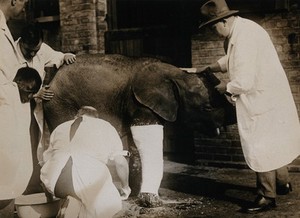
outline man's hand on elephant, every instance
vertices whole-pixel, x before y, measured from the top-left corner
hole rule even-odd
[[[206,72],[210,72],[210,66],[204,66],[200,67],[195,69],[197,69],[196,73],[200,74]]]
[[[48,101],[52,99],[54,95],[54,93],[50,90],[48,85],[43,87],[34,95],[34,98],[37,98]]]
[[[234,106],[235,106],[237,98],[237,96],[231,95],[229,95],[225,94],[225,96],[229,103],[230,103]]]
[[[75,62],[76,60],[76,55],[75,55],[71,53],[66,53],[64,57],[64,62],[67,64],[71,64]]]
[[[196,73],[197,69],[198,68],[180,68],[181,70],[187,73],[192,73],[192,74]]]
[[[203,66],[205,67],[195,68],[180,68],[181,70],[187,73],[194,74],[200,74],[208,70],[209,70],[209,66]]]

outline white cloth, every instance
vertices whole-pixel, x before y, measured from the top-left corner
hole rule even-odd
[[[31,148],[30,135],[29,129],[31,117],[30,116],[30,107],[29,103],[21,104],[18,88],[16,83],[11,82],[0,86],[0,130],[0,172],[1,176],[0,181],[0,200],[7,199],[12,199],[20,195],[25,191],[32,173],[33,168]]]
[[[50,67],[55,65],[57,69],[58,68],[61,67],[64,63],[64,53],[57,51],[56,51],[46,44],[42,42],[40,49],[32,59],[31,61],[27,61],[24,57],[21,51],[20,44],[20,37],[19,39],[15,41],[16,45],[16,49],[20,64],[25,65],[26,65],[37,70],[40,76],[42,81],[44,80],[46,75],[45,68],[46,67]],[[44,119],[42,101],[38,101],[36,102],[36,106],[34,109],[34,116],[37,122],[40,131],[39,134],[39,142],[37,148],[37,158],[39,162],[42,161],[42,155],[45,149],[46,145],[44,145],[42,139],[43,139],[44,125]]]
[[[21,67],[18,58],[19,58],[16,49],[14,41],[9,29],[6,23],[6,20],[4,15],[2,11],[0,9],[0,63],[0,84],[2,84],[13,81],[18,69]]]
[[[300,129],[297,111],[289,85],[288,81],[273,44],[269,36],[265,30],[257,24],[252,21],[239,17],[237,17],[234,24],[229,41],[227,55],[222,58],[218,61],[223,71],[229,71],[230,81],[227,85],[227,90],[231,93],[239,96],[236,102],[238,126],[242,147],[246,161],[250,168],[258,172],[264,172],[274,170],[290,163],[300,154]]]
[[[109,159],[113,159],[115,155],[119,155],[123,148],[121,140],[117,132],[111,124],[103,120],[92,118],[87,116],[83,116],[83,120],[76,132],[71,142],[69,138],[70,127],[74,120],[68,121],[58,126],[52,133],[50,137],[50,146],[44,153],[44,159],[45,163],[41,170],[41,179],[49,191],[53,193],[58,178],[67,161],[71,157],[73,162],[72,169],[72,180],[75,192],[82,202],[84,206],[80,211],[80,217],[96,218],[111,217],[122,208],[121,198],[118,191],[114,185],[110,174],[106,164]]]
[[[78,216],[82,207],[82,204],[76,199],[71,196],[67,196],[65,199],[61,199],[62,202],[61,203],[60,209],[56,217],[57,218],[78,218]]]
[[[131,130],[135,145],[136,145],[140,155],[142,167],[142,181],[141,188],[140,192],[146,192],[156,194],[158,194],[158,190],[160,186],[163,175],[163,125],[146,125],[144,126],[132,126]]]
[[[16,84],[12,82],[20,66],[13,38],[8,27],[7,26],[5,17],[2,11],[0,9],[0,91],[0,123],[1,127],[0,136],[0,172],[1,176],[0,181],[0,200],[8,199],[12,199],[22,194],[25,190],[32,173],[32,160],[30,138],[29,128],[30,122],[30,108],[29,104],[22,104],[20,100],[18,89]]]

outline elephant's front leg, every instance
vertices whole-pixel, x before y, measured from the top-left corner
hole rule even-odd
[[[148,207],[158,207],[162,205],[162,202],[158,194],[158,190],[160,186],[163,175],[163,125],[145,125],[143,126],[132,126],[131,129],[134,142],[135,143],[140,155],[142,168],[142,181],[141,188],[139,196],[141,206]]]

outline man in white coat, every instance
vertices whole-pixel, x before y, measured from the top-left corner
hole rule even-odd
[[[267,32],[260,26],[254,22],[237,16],[238,11],[230,10],[224,0],[210,0],[201,7],[201,13],[207,20],[199,26],[201,27],[209,25],[216,33],[225,38],[225,49],[226,55],[215,63],[202,68],[195,68],[194,73],[201,73],[204,69],[213,72],[229,72],[229,83],[222,82],[215,88],[221,93],[226,95],[228,100],[236,106],[238,127],[242,147],[245,159],[249,167],[256,172],[258,195],[253,204],[245,210],[250,213],[263,211],[276,207],[275,198],[277,194],[288,194],[291,189],[291,185],[288,176],[288,171],[286,165],[292,162],[300,153],[300,133],[299,118],[287,78],[284,70],[281,64],[274,46]]]
[[[16,41],[16,49],[19,59],[20,64],[24,65],[24,64],[37,70],[43,82],[43,85],[39,91],[34,97],[36,104],[34,108],[34,116],[37,122],[39,129],[32,129],[31,134],[34,139],[33,141],[38,143],[37,154],[38,161],[42,161],[42,154],[44,150],[44,146],[42,142],[44,130],[43,100],[47,101],[51,100],[54,94],[46,83],[50,82],[45,80],[46,75],[45,68],[48,67],[55,67],[56,69],[60,68],[64,64],[73,64],[76,60],[76,55],[71,53],[63,53],[59,51],[56,51],[49,46],[43,42],[43,34],[42,30],[38,24],[29,23],[22,29],[20,37]],[[33,144],[34,149],[37,144]],[[53,78],[53,74],[49,77]]]
[[[18,119],[22,120],[24,113],[11,114],[18,110],[13,104],[9,104],[6,102],[11,102],[15,95],[16,97],[16,101],[20,101],[17,97],[15,90],[16,90],[13,80],[17,72],[20,67],[13,38],[9,29],[6,23],[9,20],[21,14],[24,10],[25,5],[29,0],[0,0],[0,74],[0,110],[2,111],[1,115],[6,119],[1,121],[1,125],[7,130],[5,120],[9,122],[10,127],[13,121],[7,117],[12,116],[15,120]],[[10,149],[9,145],[4,143],[6,136],[2,128],[1,127],[0,142],[0,148],[2,157],[0,160],[0,165],[7,167],[4,172],[0,171],[1,175],[0,184],[1,187],[0,192],[0,217],[4,217],[13,216],[13,207],[12,200],[23,192],[25,189],[32,172],[32,165],[31,156],[28,156],[28,159],[21,164],[26,164],[29,170],[20,174],[22,176],[15,181],[8,182],[10,177],[5,172],[17,172],[19,166],[17,161],[19,157],[18,152],[12,154],[8,153]],[[6,159],[16,160],[12,163],[14,164],[7,165]],[[30,144],[23,144],[24,147],[31,149]],[[11,210],[7,209],[1,209],[5,207],[8,208],[8,205],[12,205]],[[17,137],[14,132],[10,137]],[[7,156],[4,159],[3,156]]]
[[[10,200],[19,196],[23,193],[27,186],[32,173],[32,167],[33,169],[29,129],[30,123],[30,107],[28,102],[32,99],[34,94],[38,91],[41,84],[41,80],[36,70],[32,68],[27,67],[19,69],[13,82],[2,85],[0,85],[0,130],[0,172],[1,176],[0,181],[0,217],[13,217],[13,209],[6,208],[6,205],[14,201]],[[6,209],[1,210],[5,207]]]
[[[49,148],[44,152],[43,156],[45,162],[41,170],[41,179],[48,191],[58,197],[63,198],[71,197],[72,203],[63,208],[60,217],[71,218],[75,217],[84,218],[108,218],[112,217],[123,208],[121,201],[127,199],[131,191],[128,180],[129,170],[127,161],[123,155],[127,155],[128,152],[123,150],[123,146],[120,138],[116,130],[110,123],[98,118],[98,113],[96,109],[90,106],[82,106],[78,112],[74,120],[67,121],[61,124],[51,133]],[[108,167],[105,165],[110,163],[115,165],[116,173],[120,180],[121,186],[120,195],[113,182]]]

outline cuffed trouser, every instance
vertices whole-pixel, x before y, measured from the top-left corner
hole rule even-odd
[[[265,197],[274,198],[276,197],[276,187],[287,184],[289,182],[290,182],[287,166],[285,166],[278,169],[266,172],[256,172],[257,179],[256,183],[258,191],[258,195],[261,195]]]

